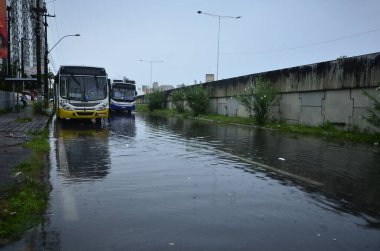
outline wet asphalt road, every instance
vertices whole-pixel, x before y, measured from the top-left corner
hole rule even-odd
[[[380,154],[378,148],[340,145],[309,137],[290,135],[282,135],[275,131],[261,130],[254,128],[203,123],[179,118],[166,118],[135,114],[131,116],[123,115],[113,117],[110,123],[99,128],[90,123],[63,124],[53,123],[51,141],[51,200],[45,223],[33,231],[30,236],[3,249],[5,250],[108,250],[380,250],[380,167]]]

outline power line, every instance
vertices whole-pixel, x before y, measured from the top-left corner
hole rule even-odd
[[[56,66],[53,58],[51,55],[48,55],[49,59],[49,62],[51,66],[52,67],[54,72],[57,72]]]
[[[50,36],[53,37],[53,43],[55,43],[58,39],[60,36],[60,34],[58,26],[58,21],[57,18],[53,19],[54,23],[54,24],[50,29],[50,33],[54,36]],[[58,62],[63,62],[63,57],[62,52],[59,47],[59,50],[57,50],[53,53],[56,55]],[[49,55],[49,60],[55,72],[56,72],[56,67],[53,57],[54,59],[53,55]],[[56,8],[55,1],[51,1],[47,3],[52,3],[53,7],[53,11],[54,13],[56,12]],[[53,27],[54,25],[54,29]]]
[[[238,53],[240,52],[234,53],[223,53],[221,54],[228,55],[246,55],[261,54],[275,52],[285,51],[290,50],[294,50],[302,48],[310,47],[328,43],[331,43],[337,41],[351,38],[360,36],[366,34],[375,32],[380,30],[380,28],[375,29],[359,33],[349,35],[341,37],[334,39],[317,42],[309,44],[307,44],[291,47],[275,49],[252,52],[244,52]]]

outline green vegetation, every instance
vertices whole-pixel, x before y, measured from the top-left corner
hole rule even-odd
[[[193,116],[197,117],[198,115],[206,113],[208,105],[208,94],[206,90],[200,85],[196,86],[194,86],[186,89],[185,92],[185,97],[188,104],[192,112]]]
[[[253,114],[253,118],[232,117],[219,115],[206,114],[208,103],[208,98],[207,91],[201,86],[196,86],[172,92],[172,100],[175,110],[162,109],[154,114],[169,116],[173,115],[187,117],[196,117],[196,119],[204,121],[214,121],[219,123],[244,125],[253,126],[259,126],[263,128],[279,130],[283,132],[293,133],[318,136],[331,141],[342,142],[354,142],[378,145],[380,141],[380,133],[374,133],[364,130],[360,131],[357,127],[353,127],[346,130],[339,129],[331,123],[327,122],[319,126],[315,126],[288,124],[280,122],[268,122],[270,110],[271,106],[276,102],[277,93],[270,81],[259,78],[255,84],[246,89],[244,93],[236,97],[247,110],[251,114]],[[369,114],[367,121],[376,127],[380,127],[380,102],[378,97],[374,97],[365,92],[363,94],[367,96],[374,104],[373,108],[368,110]],[[145,105],[139,105],[137,111],[143,112],[148,110]],[[184,104],[185,100],[192,112],[185,111]],[[380,96],[380,86],[376,90]],[[153,111],[150,107],[148,103],[149,111]],[[165,95],[162,95],[163,100]]]
[[[34,134],[31,141],[25,143],[25,147],[32,151],[32,155],[30,159],[21,162],[14,171],[15,182],[9,187],[2,187],[0,193],[0,244],[4,243],[8,240],[19,238],[22,233],[43,221],[43,215],[47,206],[49,190],[48,186],[44,180],[45,176],[45,168],[44,159],[48,153],[50,147],[48,141],[48,130],[45,129],[44,131]]]
[[[373,144],[378,145],[380,141],[380,133],[372,133],[365,131],[361,131],[355,127],[348,130],[342,130],[338,129],[331,123],[327,122],[319,126],[297,125],[293,124],[277,123],[266,124],[265,128],[276,129],[285,132],[301,134],[306,135],[311,135],[321,137],[327,140],[335,142],[351,142],[369,144]]]
[[[376,127],[380,127],[380,98],[379,100],[375,97],[364,91],[363,94],[370,99],[373,103],[373,108],[367,110],[369,114],[369,116],[365,118],[369,123]],[[380,87],[379,87],[377,88],[376,89],[377,95],[380,96]]]
[[[37,100],[39,101],[33,102],[33,104],[32,109],[34,114],[38,114],[47,115],[47,112],[44,106],[44,102],[41,100]]]
[[[9,112],[13,109],[9,108],[6,108],[8,109],[0,109],[0,114],[4,114]]]
[[[184,90],[182,89],[175,91],[171,93],[172,100],[173,104],[175,107],[177,112],[182,113],[186,112],[185,111],[185,109],[184,102],[186,98],[186,94]]]
[[[258,78],[255,84],[250,86],[246,89],[242,95],[237,96],[237,98],[250,114],[253,114],[256,121],[259,125],[264,125],[267,121],[270,109],[270,107],[273,103],[277,95],[277,91],[274,88],[270,81],[265,80],[261,78]]]
[[[260,126],[256,122],[254,118],[232,117],[223,115],[207,114],[203,114],[196,117],[192,117],[192,114],[187,112],[179,114],[174,110],[164,109],[165,110],[155,111],[154,114],[165,116],[180,116],[188,118],[192,118],[206,122],[215,122],[223,124],[242,125],[251,126],[277,130],[286,133],[291,133],[315,136],[326,139],[326,140],[340,143],[345,142],[372,144],[378,145],[380,142],[380,133],[372,133],[364,131],[360,131],[356,128],[352,128],[347,131],[337,129],[332,123],[326,123],[316,127],[305,125],[300,125],[272,122],[268,123],[264,126]],[[137,109],[138,112],[149,112],[146,105],[142,105],[140,104]]]
[[[16,122],[20,122],[25,123],[33,121],[32,120],[32,118],[28,117],[21,117],[23,118],[18,118],[17,117]]]
[[[184,102],[187,101],[187,103],[192,112],[192,115],[196,117],[201,114],[205,114],[207,110],[208,104],[208,94],[206,90],[201,86],[199,85],[188,88],[184,90],[179,90],[172,93],[172,98],[173,104],[176,108],[176,111],[180,113],[185,113],[185,109]],[[152,91],[154,92],[149,94],[145,97],[148,101],[148,109],[152,112],[156,110],[161,110],[165,108],[166,100],[165,92],[157,91]]]
[[[156,90],[154,90],[154,91],[146,96],[146,97],[148,101],[148,108],[150,111],[159,110],[165,108],[166,99],[165,94],[166,93]]]

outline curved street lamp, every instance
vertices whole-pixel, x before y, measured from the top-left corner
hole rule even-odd
[[[50,50],[46,50],[48,49],[47,42],[47,38],[45,38],[46,48],[44,58],[45,63],[44,68],[44,81],[45,85],[44,86],[44,106],[47,107],[48,105],[48,98],[49,100],[48,93],[48,54],[65,38],[71,36],[80,36],[80,34],[69,34],[60,38],[54,45]]]
[[[217,18],[218,18],[218,34],[217,51],[217,67],[216,80],[218,80],[219,56],[219,47],[220,41],[219,43],[220,37],[220,28],[221,18],[228,18],[235,19],[239,19],[242,17],[240,16],[229,16],[213,14],[205,12],[199,11],[197,11],[198,14],[202,14]]]
[[[71,36],[80,36],[80,34],[69,34],[67,35],[66,35],[59,39],[56,43],[47,53],[48,54],[58,45],[60,41],[61,41],[65,38]]]

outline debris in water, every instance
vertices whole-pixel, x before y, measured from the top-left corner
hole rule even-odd
[[[285,159],[281,157],[277,158],[282,161],[285,161]]]
[[[173,242],[167,243],[171,246],[174,246],[176,244]]]

